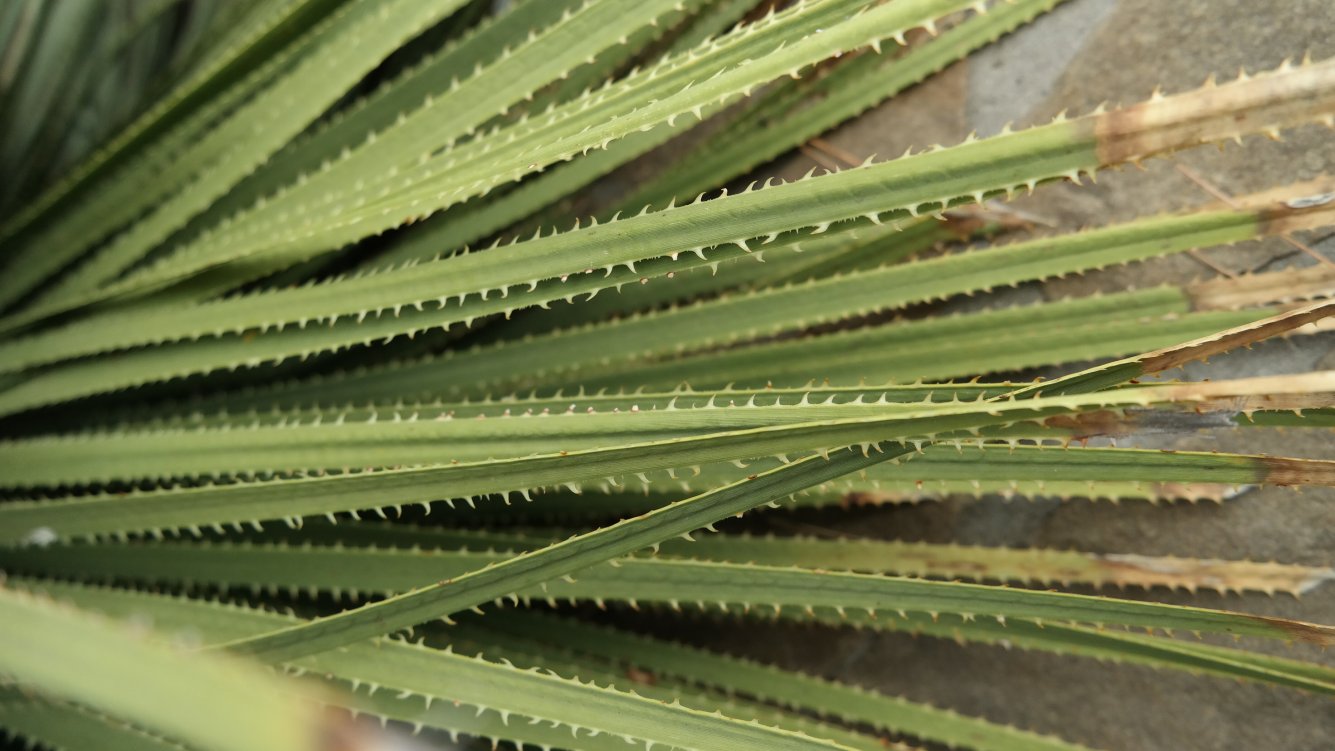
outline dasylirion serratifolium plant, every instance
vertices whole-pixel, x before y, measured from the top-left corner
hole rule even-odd
[[[1092,749],[1106,746],[738,656],[687,637],[722,619],[773,640],[780,624],[899,633],[1271,685],[1275,691],[1335,695],[1335,669],[1299,650],[1275,651],[1265,643],[1335,644],[1335,625],[1156,601],[1163,589],[1305,595],[1335,578],[1335,569],[1286,561],[1190,557],[776,533],[863,509],[967,496],[1138,503],[1229,499],[1256,486],[1335,487],[1335,460],[1263,453],[1275,430],[1320,444],[1335,424],[1335,372],[1319,371],[1187,380],[1183,366],[1280,336],[1301,344],[1330,327],[1335,281],[1329,262],[1011,305],[1007,289],[1267,237],[1297,238],[1335,225],[1335,179],[1321,178],[1070,232],[1040,230],[1007,200],[1192,147],[1335,126],[1335,62],[1301,56],[1272,70],[1036,125],[777,180],[764,167],[797,148],[842,158],[821,136],[1052,10],[1062,0],[164,0],[123,12],[115,4],[14,1],[0,8],[4,100],[0,299],[0,729],[50,749],[249,751],[386,748],[390,735],[419,732],[436,748],[482,743],[561,749]],[[1208,433],[1251,452],[1162,447]],[[655,614],[657,635],[645,634],[635,610]]]

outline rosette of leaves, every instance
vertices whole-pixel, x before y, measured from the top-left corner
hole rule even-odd
[[[397,728],[544,748],[800,749],[940,745],[985,751],[1086,746],[897,696],[637,633],[618,614],[650,608],[670,625],[723,616],[762,631],[771,620],[897,631],[1279,685],[1284,690],[1335,694],[1331,668],[1257,648],[1264,640],[1332,644],[1335,627],[1261,615],[1045,589],[1056,584],[1304,593],[1333,577],[1332,570],[1286,563],[748,534],[745,521],[789,504],[835,516],[850,505],[916,502],[958,493],[1124,500],[1223,498],[1238,487],[1335,485],[1335,462],[1308,458],[1134,448],[1143,432],[1329,430],[1335,375],[1324,371],[1240,379],[1180,380],[1179,366],[1272,337],[1309,337],[1335,312],[1335,276],[1316,266],[943,316],[937,303],[1072,274],[1335,224],[1335,193],[1326,179],[1071,233],[1037,233],[1003,209],[1009,197],[1191,147],[1335,123],[1335,62],[1311,60],[1122,106],[777,183],[756,170],[1044,14],[1060,0],[513,0],[306,0],[116,4],[14,2],[2,7],[4,158],[18,180],[6,190],[0,294],[0,566],[3,570],[0,727],[60,750],[376,748],[382,729],[349,719],[370,714]],[[1037,382],[1006,376],[1043,366],[1065,374]],[[129,102],[99,110],[118,76]]]

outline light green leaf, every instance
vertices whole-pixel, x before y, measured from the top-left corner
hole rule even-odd
[[[0,588],[0,613],[5,624],[6,638],[0,641],[0,671],[22,686],[83,704],[206,749],[221,751],[289,751],[314,748],[315,718],[296,693],[296,686],[285,686],[256,668],[224,656],[190,654],[132,632],[126,625],[106,622],[34,594]]]

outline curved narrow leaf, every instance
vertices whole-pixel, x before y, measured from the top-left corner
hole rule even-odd
[[[289,751],[314,748],[316,726],[309,707],[303,707],[293,687],[285,687],[257,669],[218,655],[191,655],[131,633],[124,625],[107,623],[34,594],[0,588],[0,608],[7,638],[0,640],[0,671],[21,685],[84,704],[207,749],[222,751]]]
[[[573,741],[590,734],[610,734],[624,746],[626,742],[672,746],[686,749],[742,751],[759,748],[803,750],[844,748],[831,742],[661,702],[583,682],[565,679],[539,670],[527,670],[397,640],[375,640],[301,660],[293,666],[304,672],[333,676],[357,686],[369,685],[389,690],[430,710],[435,702],[467,704],[472,713],[488,712],[495,720],[486,726],[501,738],[523,741],[552,736],[539,732],[530,737],[523,728],[534,720],[558,728]],[[299,623],[299,619],[258,610],[128,591],[88,588],[49,582],[28,582],[24,585],[120,618],[150,618],[162,628],[194,631],[209,645]],[[360,705],[364,699],[353,699],[350,703]]]

